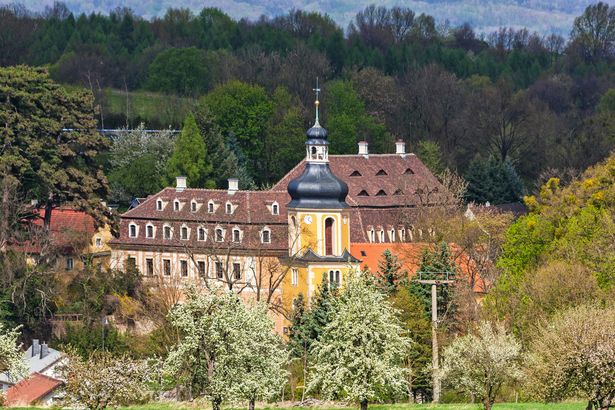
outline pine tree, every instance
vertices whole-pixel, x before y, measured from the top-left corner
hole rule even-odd
[[[421,275],[421,279],[442,279],[447,273],[450,280],[454,280],[458,269],[451,256],[448,244],[443,241],[433,249],[424,249],[422,253],[418,271]],[[425,307],[426,318],[431,318],[431,286],[412,281],[409,286],[409,290],[421,300],[422,300]],[[439,286],[437,299],[438,303],[438,317],[441,318],[450,310],[453,292],[453,288],[450,286]]]
[[[377,283],[386,293],[391,294],[396,293],[400,284],[407,279],[408,276],[407,271],[401,269],[401,265],[398,260],[397,256],[392,254],[388,249],[384,251],[383,256],[378,263],[378,272]]]
[[[188,181],[188,186],[195,187],[213,187],[215,182],[211,179],[212,167],[211,163],[207,163],[207,152],[205,142],[198,129],[194,115],[190,112],[186,117],[182,130],[175,142],[173,152],[167,163],[167,175],[170,182],[178,175],[186,176]]]
[[[502,161],[492,155],[487,161],[477,157],[471,162],[465,176],[465,178],[468,183],[468,188],[466,196],[468,201],[473,201],[479,203],[489,202],[493,204],[499,204],[519,201],[523,192],[523,184],[516,171],[513,164],[508,160]]]

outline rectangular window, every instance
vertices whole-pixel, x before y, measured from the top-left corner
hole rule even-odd
[[[95,240],[95,244],[97,248],[103,247],[102,246],[102,238],[97,237]]]
[[[66,270],[73,270],[74,266],[74,259],[71,257],[67,257],[66,260]]]
[[[298,284],[298,269],[294,268],[292,268],[291,273],[291,285],[293,286],[297,286]]]
[[[149,276],[153,276],[154,274],[153,258],[146,258],[146,274]]]
[[[149,238],[153,238],[154,236],[154,227],[152,225],[148,225],[147,227],[146,225],[146,237]]]
[[[233,230],[233,242],[238,243],[240,242],[240,231],[236,229],[237,230]]]
[[[206,265],[204,261],[198,261],[197,264],[199,275],[199,276],[204,277],[206,274]]]
[[[224,239],[223,230],[221,229],[216,229],[215,234],[216,238],[216,242],[222,242]]]
[[[132,271],[136,270],[136,258],[134,257],[128,257],[127,259],[126,268],[127,266],[127,271]]]
[[[192,212],[196,212],[197,208],[197,204],[196,202],[192,202],[191,205],[191,210]]]
[[[265,243],[270,243],[270,231],[266,230],[265,230],[263,231],[262,232],[262,242]]]
[[[170,276],[171,274],[171,263],[170,259],[164,259],[163,262],[163,272],[165,276]]]
[[[165,226],[164,229],[164,239],[171,239],[171,235],[172,231],[171,232],[171,227],[167,226]]]
[[[215,262],[215,268],[216,276],[218,279],[222,279],[224,275],[223,266],[222,262]]]
[[[134,238],[135,237],[137,236],[137,229],[136,225],[132,224],[134,225],[129,225],[129,236]]]
[[[180,233],[181,231],[181,239],[183,240],[187,240],[188,238],[188,228],[186,227],[182,227]]]
[[[233,276],[235,280],[240,280],[241,278],[241,264],[236,262],[234,263],[233,264]]]
[[[183,277],[187,277],[188,275],[188,263],[186,260],[182,260],[180,261],[181,275]]]

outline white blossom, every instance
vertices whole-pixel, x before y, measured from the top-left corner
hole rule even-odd
[[[332,320],[324,329],[321,338],[314,344],[313,351],[316,363],[312,368],[311,379],[308,384],[308,391],[320,390],[325,397],[351,400],[361,403],[362,408],[366,408],[369,401],[378,400],[388,394],[404,391],[407,369],[403,367],[402,362],[410,346],[411,341],[403,335],[403,331],[393,308],[382,293],[378,291],[364,274],[356,274],[349,278],[339,297],[334,302]]]
[[[512,335],[506,333],[504,326],[500,324],[493,325],[488,322],[481,322],[477,334],[471,334],[457,338],[444,350],[443,377],[455,387],[469,393],[482,401],[486,409],[490,409],[500,388],[504,383],[520,379],[522,375],[521,366],[521,346]]]
[[[0,322],[0,371],[5,371],[11,380],[16,381],[28,375],[28,369],[24,360],[23,353],[21,349],[22,345],[17,343],[17,341],[20,335],[19,327],[12,329],[5,329],[4,325]]]

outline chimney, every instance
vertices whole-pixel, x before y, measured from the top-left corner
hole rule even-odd
[[[184,191],[187,187],[187,177],[185,176],[177,176],[176,179],[176,192],[180,192]]]
[[[46,357],[49,353],[48,345],[46,343],[42,343],[40,346],[40,359],[42,359]]]
[[[32,342],[31,353],[31,357],[34,357],[39,354],[40,349],[39,340],[40,339],[33,339]]]
[[[360,155],[364,155],[366,158],[368,155],[368,142],[366,141],[361,141],[359,142],[358,143],[358,149],[359,147],[358,154]]]
[[[406,152],[406,144],[402,139],[398,139],[395,144],[396,148],[396,154],[398,154],[402,156],[402,157],[405,156]]]
[[[238,182],[239,182],[238,178],[229,178],[228,181],[228,193],[229,195],[233,195],[237,190],[238,192]]]

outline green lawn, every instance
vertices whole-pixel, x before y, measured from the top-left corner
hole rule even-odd
[[[582,410],[586,408],[586,403],[580,402],[566,402],[562,403],[551,404],[533,403],[496,403],[493,410]],[[422,405],[400,404],[374,404],[369,406],[369,409],[376,410],[480,410],[482,406],[475,404],[446,404],[434,405],[430,404]],[[204,402],[190,404],[187,403],[174,405],[172,404],[151,404],[139,406],[133,406],[128,409],[141,410],[187,410],[202,409]],[[334,410],[355,409],[359,407],[322,407],[318,406],[312,407],[279,407],[270,405],[263,407],[257,405],[257,410]],[[238,410],[244,408],[238,407],[224,407],[225,410]]]

